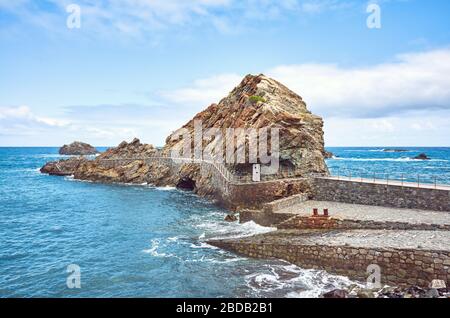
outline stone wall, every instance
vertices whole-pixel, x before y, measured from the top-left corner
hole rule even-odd
[[[422,230],[426,231],[443,230],[450,230],[450,225],[446,224],[426,224],[418,223],[418,224],[402,222],[381,222],[369,220],[345,220],[329,217],[312,217],[298,215],[280,222],[275,226],[279,229],[334,229],[338,230],[357,229],[386,230]],[[274,218],[268,221],[276,221]],[[268,220],[271,216],[267,216]]]
[[[450,252],[401,249],[375,248],[364,248],[345,246],[311,245],[298,245],[275,243],[265,241],[257,243],[243,240],[229,240],[211,241],[210,244],[225,249],[250,257],[263,259],[272,258],[282,259],[306,269],[322,269],[328,272],[348,277],[365,282],[367,277],[367,267],[373,263],[381,267],[381,280],[383,284],[400,285],[416,285],[426,287],[434,279],[440,279],[446,281],[448,287],[450,280]]]
[[[312,182],[313,194],[313,199],[320,201],[332,201],[368,205],[428,210],[441,211],[450,211],[450,191],[441,189],[419,188],[396,185],[389,185],[364,182],[341,180],[322,178],[314,178]]]
[[[281,180],[253,183],[247,183],[241,184],[231,183],[227,185],[227,191],[222,191],[223,195],[222,196],[223,201],[228,205],[236,209],[245,208],[263,208],[265,204],[283,198],[298,194],[306,193],[307,194],[311,192],[310,180],[306,179],[297,179],[293,180]]]

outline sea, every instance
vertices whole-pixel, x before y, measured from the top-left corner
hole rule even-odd
[[[321,293],[354,284],[350,279],[318,270],[304,269],[280,260],[257,260],[237,255],[206,244],[207,239],[240,237],[273,231],[273,228],[262,227],[252,222],[241,224],[224,222],[227,211],[191,193],[171,188],[159,188],[148,185],[103,184],[77,181],[70,177],[59,177],[40,174],[39,168],[48,161],[65,158],[58,154],[58,148],[0,148],[0,297],[189,297],[193,298],[214,297],[318,297]],[[327,163],[332,173],[340,171],[358,171],[368,174],[389,174],[393,178],[404,175],[421,175],[423,182],[433,182],[435,176],[439,178],[439,183],[450,184],[450,148],[403,148],[404,152],[386,152],[384,147],[367,148],[329,148],[335,155]],[[420,153],[426,153],[432,160],[422,161],[411,159]]]

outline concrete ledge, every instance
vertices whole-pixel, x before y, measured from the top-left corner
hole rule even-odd
[[[304,193],[300,193],[302,194],[292,195],[292,196],[277,200],[267,203],[264,205],[263,210],[266,212],[272,212],[272,213],[283,209],[291,207],[308,200],[308,195]]]

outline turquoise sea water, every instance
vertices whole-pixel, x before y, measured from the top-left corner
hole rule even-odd
[[[57,153],[57,148],[0,148],[0,297],[295,297],[316,296],[321,292],[352,283],[347,278],[332,276],[322,271],[306,270],[278,260],[253,260],[211,247],[205,243],[206,239],[249,235],[273,230],[250,223],[241,225],[222,221],[227,212],[190,193],[168,188],[156,188],[149,186],[108,185],[76,181],[70,178],[41,175],[38,170],[45,162],[62,158]],[[450,184],[450,148],[427,149],[408,153],[385,153],[372,149],[340,148],[331,150],[340,158],[327,161],[331,169],[375,169],[421,173],[431,175],[437,173]],[[69,289],[66,284],[67,268],[71,263],[81,267],[81,289]],[[424,151],[434,160],[426,162],[417,162],[405,158]]]
[[[446,147],[434,148],[402,147],[388,148],[390,147],[366,147],[334,148],[326,148],[335,155],[335,159],[327,160],[327,164],[332,174],[335,175],[351,176],[368,178],[387,179],[385,178],[400,180],[403,178],[405,181],[431,183],[450,184],[450,148]],[[415,157],[424,152],[431,160],[414,160]],[[404,152],[384,152],[390,149],[400,149]]]

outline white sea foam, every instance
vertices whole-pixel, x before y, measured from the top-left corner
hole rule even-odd
[[[177,190],[176,187],[173,187],[168,186],[164,187],[152,187],[155,189],[161,191],[172,191]]]
[[[218,248],[209,244],[204,242],[200,242],[200,244],[199,245],[193,244],[190,245],[191,248],[198,249],[206,249],[204,248],[211,249],[218,249]]]
[[[149,254],[154,257],[164,258],[169,257],[177,257],[176,255],[169,253],[159,252],[158,250],[160,246],[160,240],[158,239],[152,239],[151,242],[151,246],[149,249],[143,250],[143,252]]]
[[[250,274],[245,277],[246,284],[253,292],[253,296],[262,297],[280,296],[290,298],[314,298],[319,296],[325,292],[337,288],[342,288],[356,283],[343,276],[332,275],[320,270],[315,270],[303,269],[295,265],[289,264],[271,264],[264,267],[265,271]]]

